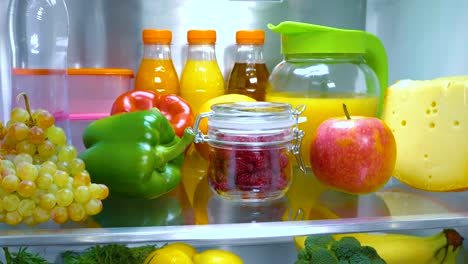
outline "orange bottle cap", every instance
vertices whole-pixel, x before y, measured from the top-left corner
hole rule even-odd
[[[259,45],[264,44],[265,34],[266,33],[262,30],[242,30],[236,32],[236,43],[241,44],[250,44]]]
[[[144,45],[145,44],[170,44],[172,40],[172,33],[170,30],[150,29],[144,29],[142,35]]]
[[[214,30],[189,30],[187,33],[187,40],[189,44],[214,44],[216,41],[216,31]]]

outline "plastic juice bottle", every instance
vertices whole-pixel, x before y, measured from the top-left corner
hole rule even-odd
[[[194,112],[197,113],[201,105],[208,100],[222,95],[225,93],[224,80],[222,73],[217,62],[215,53],[216,31],[212,30],[189,30],[187,33],[188,47],[188,53],[187,60],[181,75],[180,84],[180,94],[191,106]]]
[[[268,83],[269,73],[263,57],[263,47],[265,36],[264,30],[243,30],[236,32],[236,41],[237,45],[235,63],[229,76],[227,88],[227,93],[243,94],[251,97],[259,101],[265,101],[265,91]]]
[[[142,35],[144,46],[144,54],[137,74],[135,80],[135,90],[150,90],[159,94],[174,94],[179,95],[179,79],[172,60],[170,46],[172,39],[172,32],[168,30],[149,29],[145,29]]]

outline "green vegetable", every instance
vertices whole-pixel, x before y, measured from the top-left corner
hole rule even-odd
[[[361,245],[359,241],[355,238],[350,236],[345,236],[347,237],[344,237],[338,241],[336,241],[331,245],[331,249],[339,259],[347,259],[359,252],[361,248]]]
[[[5,253],[6,264],[51,264],[43,258],[41,257],[37,254],[28,252],[26,247],[23,247],[19,248],[18,252],[14,253],[10,253],[8,248],[7,247],[3,247],[4,255]],[[3,264],[4,263],[0,261],[0,263],[2,263]]]
[[[111,245],[99,246],[99,245],[88,248],[83,254],[71,251],[66,251],[63,255],[63,259],[65,264],[106,264],[143,263],[144,259],[152,252],[158,248],[153,245],[149,245],[138,247],[130,248],[124,245],[110,244]]]
[[[385,261],[380,257],[375,249],[369,246],[362,246],[361,249],[361,253],[366,256],[373,262],[370,263],[377,264],[385,264]]]
[[[337,258],[333,252],[326,248],[316,248],[310,255],[310,263],[319,264],[335,264],[339,263]]]
[[[304,243],[305,247],[298,252],[298,259],[294,264],[385,264],[385,262],[378,254],[374,248],[367,246],[362,246],[358,240],[350,236],[341,238],[340,240],[336,240],[330,235],[315,235],[307,237]]]
[[[154,199],[174,189],[180,182],[182,177],[180,169],[183,161],[183,157],[186,147],[192,143],[195,136],[188,128],[182,138],[178,137],[168,119],[157,109],[153,109],[117,114],[93,122],[85,130],[83,134],[83,142],[87,149],[79,155],[85,161],[86,167],[94,182],[105,184],[109,187],[110,194],[130,198]]]
[[[331,244],[335,242],[336,240],[331,236],[333,235],[324,234],[320,234],[322,235],[316,235],[307,237],[304,243],[305,246],[308,250],[309,251],[313,249],[314,247],[329,248]]]

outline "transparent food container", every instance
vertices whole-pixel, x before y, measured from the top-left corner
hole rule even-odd
[[[281,103],[255,102],[220,103],[212,106],[212,112],[203,113],[198,116],[198,123],[201,118],[208,117],[208,135],[204,136],[199,133],[195,139],[195,143],[207,141],[210,147],[209,158],[209,165],[207,175],[211,189],[221,197],[232,200],[253,201],[270,200],[283,197],[292,180],[292,159],[295,154],[300,164],[302,164],[302,159],[300,155],[300,145],[303,134],[297,127],[299,120],[299,116],[303,109],[292,109],[290,104]]]

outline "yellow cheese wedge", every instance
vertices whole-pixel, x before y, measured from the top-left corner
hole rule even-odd
[[[394,84],[387,89],[383,114],[382,118],[393,131],[397,145],[397,158],[394,177],[415,188],[430,191],[455,191],[468,189],[468,76],[457,76],[455,77],[446,77],[428,81],[401,80]]]

